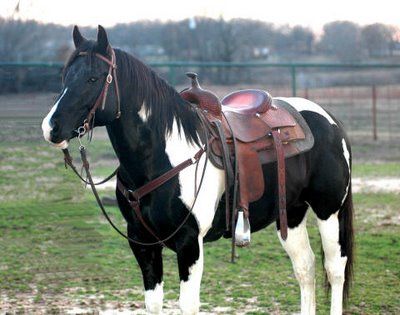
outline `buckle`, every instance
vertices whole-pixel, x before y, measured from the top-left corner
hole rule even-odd
[[[140,202],[139,200],[132,190],[128,189],[127,191],[126,189],[126,194],[125,196],[130,203],[134,203],[139,204]]]
[[[112,83],[113,78],[111,74],[108,74],[106,80],[107,83],[110,84]]]

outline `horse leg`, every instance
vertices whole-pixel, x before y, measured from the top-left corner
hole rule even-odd
[[[200,306],[200,287],[203,270],[203,237],[199,235],[197,238],[193,236],[188,239],[187,236],[177,242],[177,255],[180,280],[180,292],[179,303],[182,314],[187,315],[198,314]]]
[[[324,265],[329,283],[331,287],[331,315],[342,314],[343,302],[347,301],[352,275],[353,253],[353,208],[350,175],[351,160],[348,146],[344,138],[341,143],[343,152],[343,157],[339,156],[338,158],[342,164],[342,169],[339,163],[337,167],[327,168],[317,176],[314,177],[314,183],[310,183],[318,193],[310,195],[310,204],[317,216],[317,221],[322,243],[324,258]],[[324,192],[320,188],[325,187]],[[325,179],[329,178],[329,182]]]
[[[141,246],[129,242],[130,246],[134,254],[141,269],[145,291],[145,301],[146,309],[148,314],[161,314],[163,303],[163,283],[162,279],[163,275],[162,256],[162,246]],[[129,232],[130,229],[128,225],[128,234],[131,238],[133,236]]]
[[[298,213],[302,211],[304,215],[301,222],[297,226],[290,222],[290,218],[288,215],[288,222],[289,226],[287,239],[283,240],[280,235],[278,230],[278,236],[283,247],[291,259],[295,275],[299,283],[301,292],[301,315],[314,315],[316,310],[315,295],[315,257],[310,245],[306,225],[306,213],[307,207],[306,205],[293,210],[290,212]]]
[[[339,220],[338,216],[339,210],[333,214],[326,220],[317,219],[319,229],[321,237],[325,260],[324,264],[329,282],[331,286],[331,315],[338,315],[342,314],[343,294],[343,288],[345,280],[345,270],[347,261],[347,257],[341,255],[341,246],[339,242]]]

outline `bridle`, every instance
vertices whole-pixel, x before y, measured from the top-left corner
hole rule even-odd
[[[108,72],[101,91],[95,102],[91,108],[87,116],[80,127],[79,127],[74,131],[78,134],[78,138],[80,145],[79,150],[85,149],[80,140],[86,132],[93,130],[95,113],[101,104],[101,109],[104,110],[108,94],[109,87],[113,81],[114,85],[116,97],[116,111],[115,120],[121,117],[120,96],[117,73],[117,68],[115,52],[109,44],[107,50],[112,59],[108,59],[104,56],[98,53],[93,54],[95,56],[109,65]],[[84,179],[72,162],[72,158],[68,149],[62,149],[64,156],[65,167],[69,166],[73,171],[86,185],[91,184],[85,179]],[[108,176],[104,179],[94,184],[96,185],[101,185],[113,178],[118,172],[118,167]],[[77,56],[85,56],[89,55],[89,52],[79,52]]]
[[[108,45],[108,50],[111,56],[111,60],[97,53],[94,55],[109,65],[108,73],[103,87],[93,106],[87,116],[82,125],[76,130],[80,144],[79,149],[82,162],[82,166],[86,174],[86,179],[80,174],[74,164],[68,149],[62,149],[64,156],[65,167],[69,166],[82,182],[90,186],[97,202],[104,216],[110,224],[116,231],[119,234],[130,242],[143,246],[150,246],[159,245],[166,246],[165,242],[175,236],[187,221],[192,214],[200,190],[202,186],[209,155],[209,142],[205,140],[205,148],[201,147],[192,158],[188,159],[161,175],[133,191],[125,186],[117,175],[117,189],[125,198],[129,205],[134,211],[137,218],[147,231],[156,241],[152,242],[143,242],[136,239],[133,239],[124,233],[114,224],[106,211],[98,193],[96,187],[108,181],[118,174],[119,167],[114,170],[111,174],[101,181],[94,183],[90,170],[90,166],[88,161],[85,147],[79,139],[87,132],[93,129],[95,112],[100,107],[104,110],[110,84],[114,82],[117,103],[116,120],[121,116],[120,103],[120,97],[116,69],[116,59],[114,50]],[[184,219],[168,237],[161,239],[159,237],[147,223],[144,219],[141,212],[140,203],[141,199],[176,176],[183,170],[192,165],[196,165],[195,188],[195,193],[193,202]],[[206,156],[204,163],[199,185],[197,187],[197,172],[198,164],[204,152]],[[209,134],[207,129],[204,124],[204,118],[199,110],[195,108],[197,114],[205,132],[205,139],[209,139]],[[79,55],[88,55],[88,52],[80,52]]]
[[[116,97],[116,112],[115,119],[117,119],[121,116],[120,101],[120,97],[118,81],[117,74],[116,72],[117,68],[116,59],[114,49],[113,50],[109,44],[107,51],[111,55],[111,60],[98,53],[95,53],[94,56],[95,56],[104,62],[109,65],[108,72],[102,89],[94,104],[88,114],[81,127],[78,128],[78,136],[83,133],[93,129],[95,112],[100,106],[103,111],[104,109],[108,94],[109,87],[113,81],[114,85]],[[77,55],[81,56],[85,56],[89,54],[88,52],[81,52]]]

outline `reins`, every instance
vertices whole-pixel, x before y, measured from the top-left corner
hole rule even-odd
[[[127,200],[130,206],[134,211],[138,219],[145,228],[157,241],[153,242],[142,242],[131,238],[120,230],[112,221],[104,207],[97,190],[95,186],[106,182],[111,179],[114,175],[118,173],[118,168],[109,176],[103,180],[94,184],[92,175],[90,171],[90,165],[88,161],[85,147],[81,144],[79,148],[83,168],[85,171],[87,179],[85,179],[80,175],[73,163],[70,155],[68,149],[63,149],[64,157],[66,163],[82,181],[90,186],[97,202],[103,214],[112,227],[116,230],[116,232],[129,241],[139,245],[146,246],[162,245],[165,246],[165,242],[172,238],[182,227],[186,223],[193,211],[200,190],[202,186],[208,161],[209,149],[208,143],[205,144],[205,149],[201,148],[199,150],[193,157],[186,160],[162,175],[154,179],[137,189],[133,191],[125,187],[117,176],[117,188]],[[161,240],[154,231],[150,227],[143,218],[140,207],[140,199],[147,195],[170,180],[177,175],[183,170],[189,166],[196,164],[197,165],[204,152],[206,156],[199,185],[195,193],[193,202],[186,216],[176,229],[167,237]]]
[[[137,218],[144,227],[157,241],[153,242],[144,242],[133,239],[124,233],[114,224],[106,211],[98,193],[90,171],[90,166],[87,157],[86,151],[84,145],[79,148],[82,162],[87,178],[84,182],[88,182],[91,188],[97,202],[103,214],[112,227],[116,230],[116,232],[129,241],[138,245],[147,246],[161,245],[166,246],[165,243],[178,233],[178,232],[187,221],[192,213],[194,207],[197,200],[198,194],[202,186],[208,158],[206,158],[204,164],[200,183],[192,204],[186,216],[176,229],[167,237],[160,239],[150,226],[147,224],[142,215],[140,207],[140,199],[156,189],[180,173],[185,168],[194,164],[198,163],[203,153],[207,151],[200,149],[193,158],[188,159],[166,173],[156,178],[134,191],[127,189],[117,177],[117,186],[119,190],[124,196],[135,213]]]
[[[124,233],[113,223],[106,210],[95,186],[103,184],[118,174],[118,168],[104,179],[98,182],[94,183],[92,175],[90,171],[90,165],[88,160],[85,146],[80,142],[80,138],[88,131],[92,129],[91,124],[96,111],[101,106],[102,110],[104,109],[110,83],[114,82],[117,101],[117,108],[116,119],[120,117],[121,113],[120,108],[120,100],[118,84],[116,72],[116,62],[114,50],[109,46],[108,50],[111,56],[111,60],[97,53],[94,55],[109,64],[109,70],[102,90],[89,113],[82,126],[77,129],[78,139],[80,143],[79,150],[83,168],[86,174],[86,179],[80,174],[74,164],[68,149],[63,149],[65,167],[69,166],[81,181],[90,186],[94,196],[104,216],[117,233],[129,241],[142,246],[148,246],[161,245],[166,246],[165,243],[177,234],[193,213],[193,209],[196,203],[199,192],[202,186],[209,157],[209,132],[205,125],[201,112],[195,108],[196,113],[203,127],[205,134],[205,148],[201,147],[193,157],[184,161],[170,170],[133,191],[125,186],[117,175],[117,188],[127,201],[129,205],[134,211],[137,218],[150,235],[157,240],[154,242],[143,242],[132,238]],[[144,219],[141,211],[140,204],[141,199],[155,190],[179,174],[181,171],[196,163],[195,176],[195,192],[193,202],[184,219],[172,233],[167,237],[160,239],[157,235]],[[199,184],[197,188],[197,176],[198,164],[204,152],[206,155]],[[78,55],[87,55],[87,52],[82,52]]]

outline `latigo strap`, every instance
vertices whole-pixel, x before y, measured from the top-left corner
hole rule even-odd
[[[285,163],[285,159],[283,147],[282,143],[280,139],[278,130],[272,130],[271,133],[273,138],[277,156],[277,162],[278,184],[279,211],[280,229],[280,233],[283,240],[287,240],[287,224],[286,201],[286,184]]]

